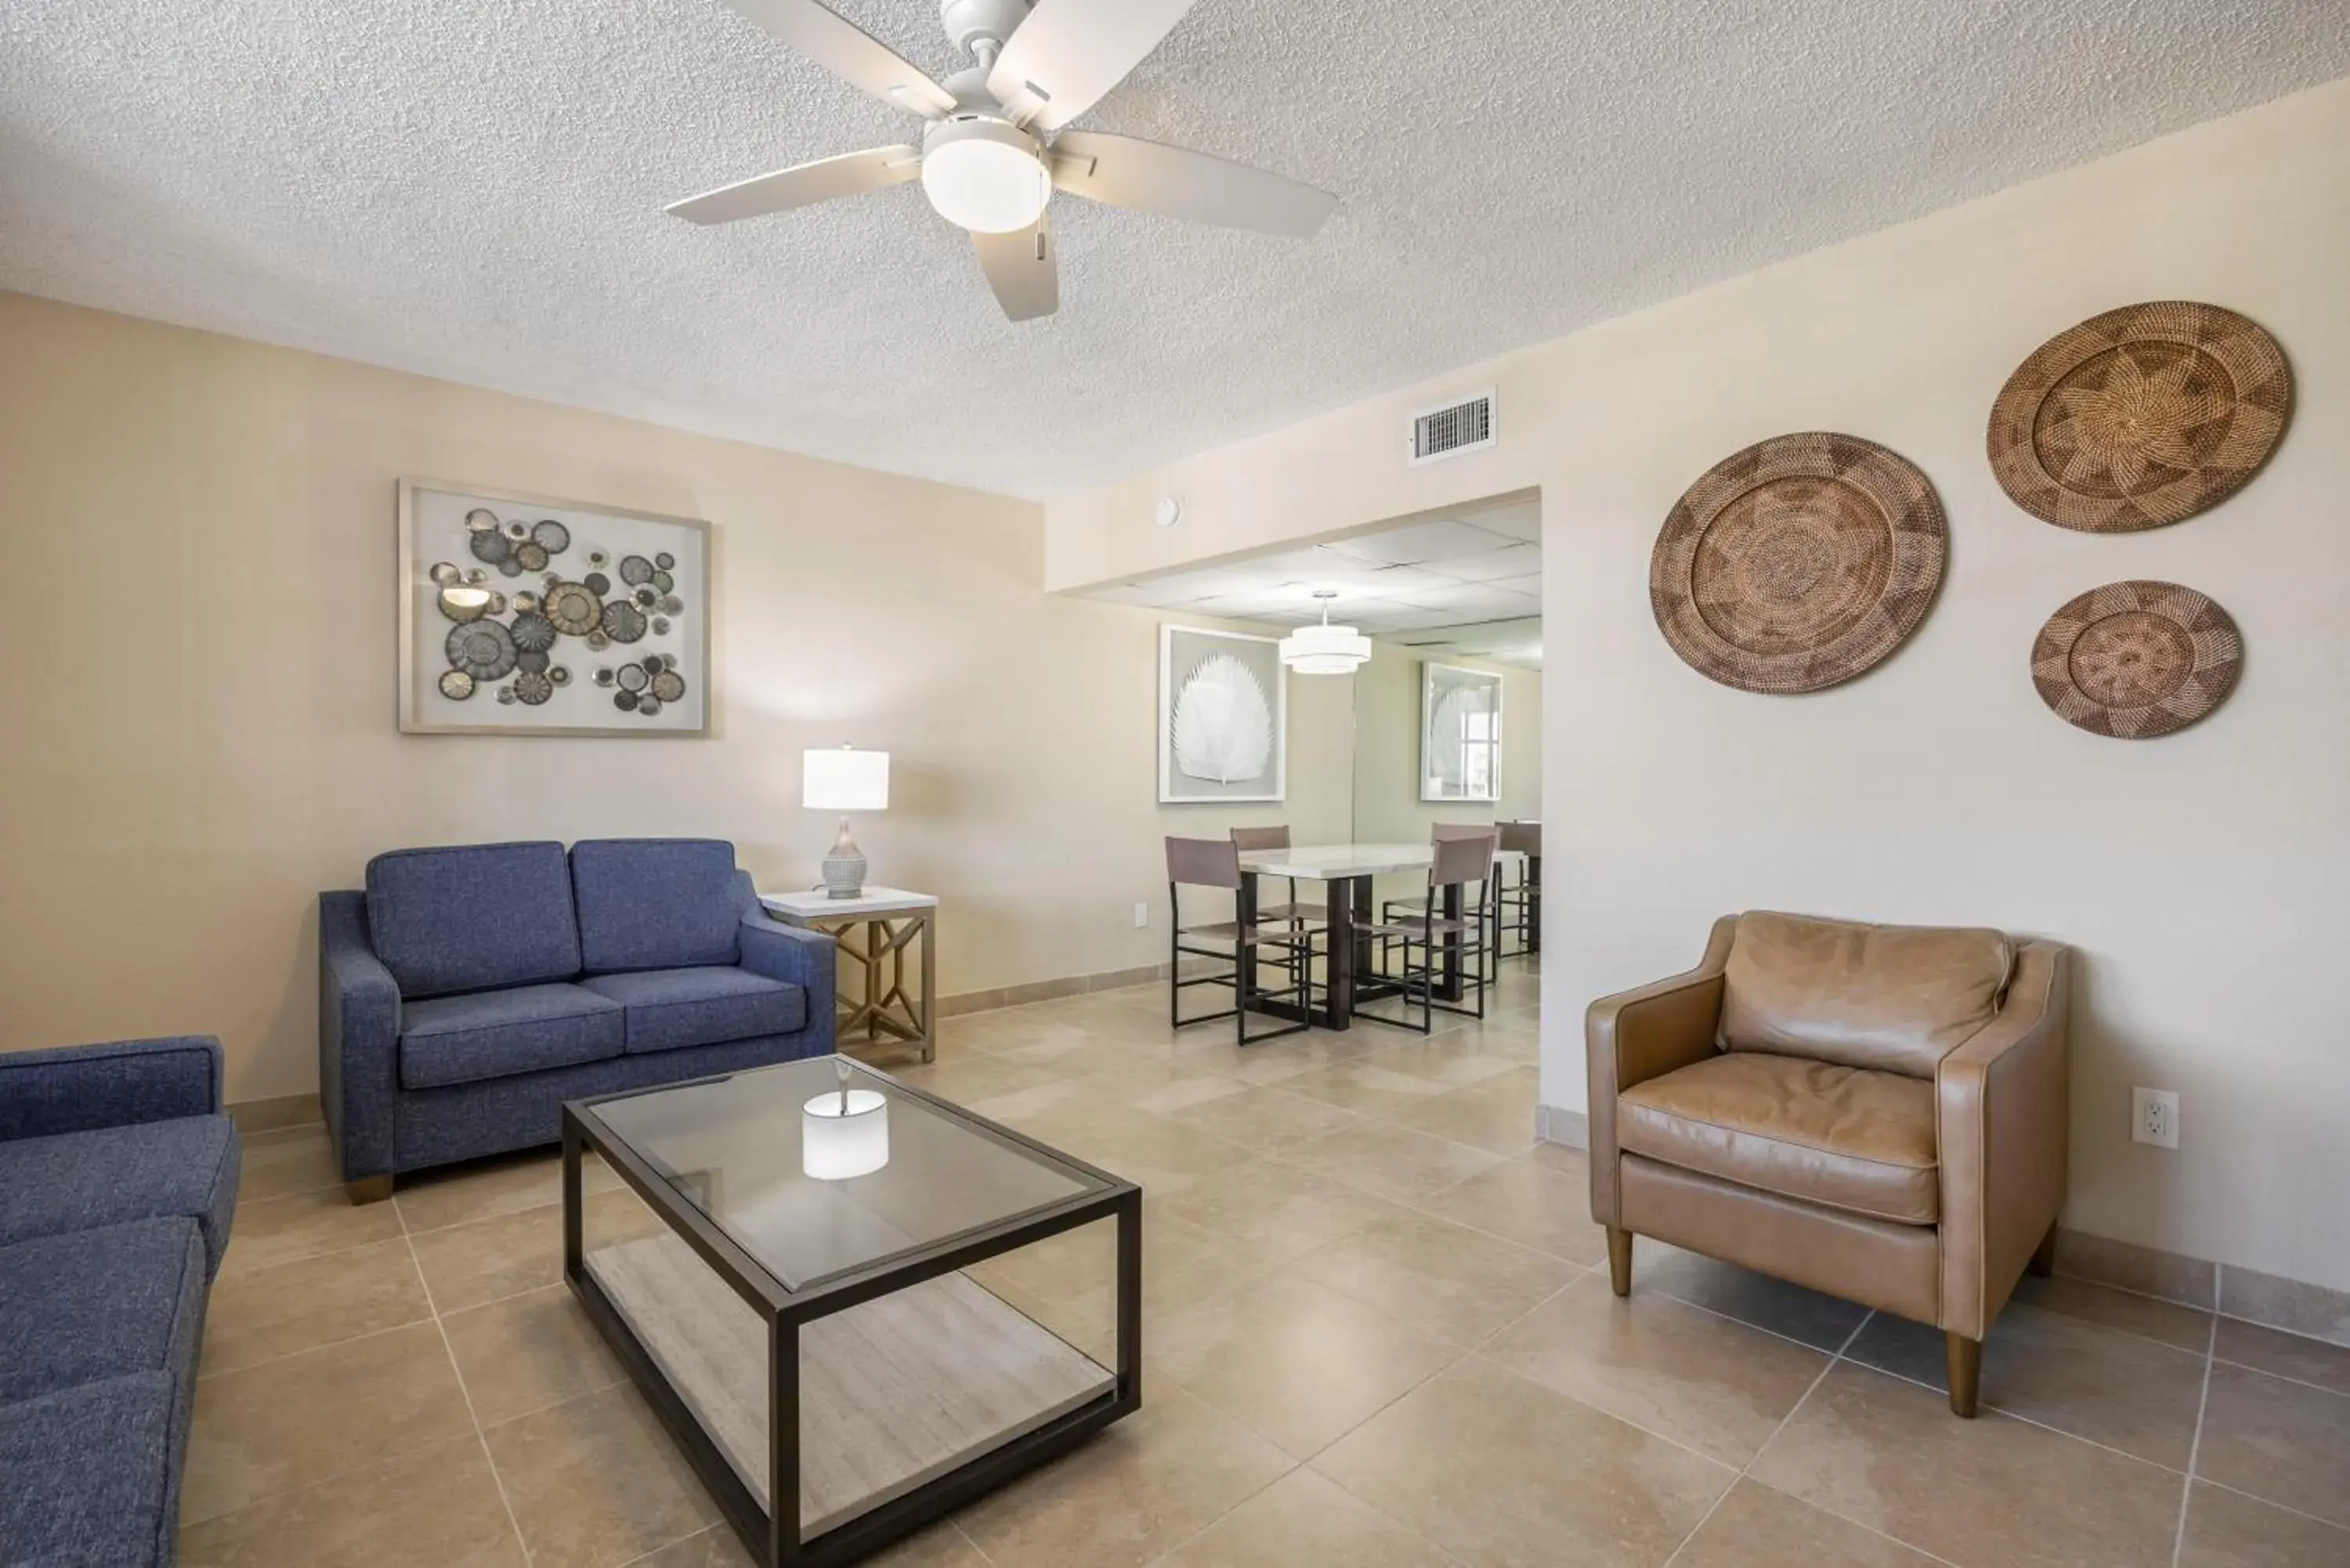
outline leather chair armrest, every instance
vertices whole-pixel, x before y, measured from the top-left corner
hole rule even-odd
[[[1589,1164],[1594,1220],[1605,1226],[1621,1224],[1617,1176],[1616,1100],[1623,1089],[1711,1055],[1722,999],[1723,975],[1738,918],[1732,914],[1716,920],[1700,963],[1684,973],[1595,1001],[1586,1011],[1586,1064],[1588,1077]]]
[[[2060,944],[2035,940],[2023,945],[2000,1015],[1942,1059],[1937,1075],[1938,1140],[1941,1186],[1942,1328],[1980,1342],[2062,1209],[2067,1178],[2069,950]]]

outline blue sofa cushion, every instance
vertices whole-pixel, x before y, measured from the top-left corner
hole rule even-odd
[[[594,976],[580,983],[626,1008],[626,1052],[633,1054],[796,1033],[807,1021],[805,989],[738,968],[710,966]]]
[[[179,1412],[180,1384],[171,1373],[149,1370],[0,1406],[0,1563],[71,1568],[98,1564],[124,1568],[170,1562],[169,1541],[177,1522],[174,1479],[185,1432]]]
[[[618,839],[580,841],[571,849],[571,877],[577,911],[583,969],[589,973],[733,964],[737,961],[736,930],[743,915],[735,877],[734,849],[727,841],[694,839]]]
[[[409,1002],[402,1005],[398,1053],[401,1085],[410,1089],[435,1087],[584,1063],[620,1054],[624,1037],[623,1012],[619,1003],[575,984],[541,984]]]
[[[371,945],[407,998],[571,978],[581,970],[569,871],[560,843],[536,842],[403,850],[378,856],[366,867],[367,907]]]
[[[240,1160],[240,1142],[227,1116],[205,1116],[92,1129],[47,1137],[0,1141],[0,1245],[151,1218],[177,1217],[194,1220],[203,1235],[209,1273],[216,1272],[229,1238]]]
[[[20,1400],[133,1372],[193,1368],[202,1321],[207,1262],[200,1231],[192,1219],[152,1219],[0,1246],[0,1404]]]

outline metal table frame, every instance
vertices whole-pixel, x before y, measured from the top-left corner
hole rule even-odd
[[[562,1110],[564,1279],[755,1558],[774,1568],[832,1568],[875,1552],[1063,1452],[1140,1407],[1141,1189],[1135,1185],[858,1063],[857,1070],[887,1081],[896,1093],[925,1102],[999,1143],[1048,1159],[1104,1185],[1100,1189],[787,1289],[596,1115],[598,1105],[662,1090],[632,1091],[566,1102]],[[799,1329],[806,1324],[1106,1218],[1117,1224],[1116,1366],[1114,1386],[1086,1404],[804,1542],[799,1532]],[[596,1151],[735,1293],[768,1320],[770,1367],[770,1499],[792,1501],[772,1511],[763,1508],[584,1263],[581,1160],[585,1150]],[[738,1075],[720,1075],[661,1088],[724,1081]]]

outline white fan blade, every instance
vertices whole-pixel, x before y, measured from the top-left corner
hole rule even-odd
[[[1190,9],[1193,0],[1040,0],[1013,33],[990,71],[986,88],[1015,119],[1039,130],[1056,130],[1087,109],[1130,72],[1159,43]]]
[[[724,0],[729,7],[857,87],[883,100],[929,119],[941,119],[955,106],[951,94],[896,53],[816,0]]]
[[[1047,218],[1042,216],[1032,230],[1001,234],[972,233],[972,238],[986,279],[1009,319],[1019,322],[1053,315],[1057,307],[1057,276]]]
[[[673,203],[665,209],[669,213],[700,224],[722,223],[780,212],[840,197],[862,194],[918,179],[921,153],[911,145],[896,145],[819,160],[734,183]]]
[[[1336,196],[1274,173],[1184,149],[1099,132],[1068,131],[1053,142],[1050,154],[1056,186],[1094,201],[1214,224],[1307,238],[1318,230],[1338,203]]]

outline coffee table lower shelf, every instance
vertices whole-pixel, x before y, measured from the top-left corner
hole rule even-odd
[[[799,1534],[806,1542],[1114,1392],[1114,1375],[961,1273],[949,1273],[807,1324],[799,1334]],[[674,1234],[662,1233],[588,1252],[587,1270],[759,1504],[770,1511],[769,1335],[766,1322]]]

